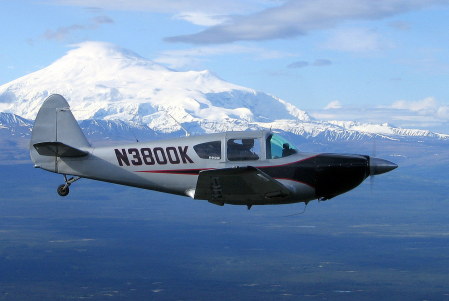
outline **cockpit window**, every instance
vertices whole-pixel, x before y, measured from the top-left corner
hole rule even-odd
[[[227,156],[228,160],[233,161],[241,161],[258,160],[260,157],[261,149],[259,140],[254,138],[245,138],[241,139],[229,139],[227,142]]]
[[[295,146],[284,138],[276,134],[273,134],[267,138],[267,158],[270,159],[276,159],[289,156],[298,152]]]
[[[207,159],[220,160],[221,158],[221,141],[211,141],[213,142],[209,142],[198,144],[193,147],[198,156],[203,159]]]

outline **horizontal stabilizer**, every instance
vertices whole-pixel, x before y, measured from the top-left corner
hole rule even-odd
[[[44,156],[67,157],[80,157],[87,156],[88,152],[72,147],[61,142],[40,142],[42,143],[37,143],[33,145],[36,150],[40,155]]]
[[[247,166],[248,167],[230,168],[200,171],[195,192],[195,199],[203,199],[215,202],[238,204],[247,204],[268,203],[273,200],[286,198],[290,195],[290,191],[283,185],[265,173],[255,167]]]

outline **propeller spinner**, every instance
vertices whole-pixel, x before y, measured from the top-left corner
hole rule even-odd
[[[372,176],[382,174],[390,171],[393,170],[398,167],[398,165],[387,160],[373,157],[369,157],[370,176]]]

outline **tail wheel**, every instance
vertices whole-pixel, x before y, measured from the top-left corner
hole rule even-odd
[[[59,185],[57,189],[57,193],[61,196],[67,196],[69,193],[69,186],[65,184],[60,184],[62,185]]]
[[[65,174],[64,173],[64,178],[65,184],[58,185],[57,192],[60,196],[67,196],[69,193],[69,186],[74,182],[80,179],[80,177],[72,177],[69,179],[67,179],[67,175]]]

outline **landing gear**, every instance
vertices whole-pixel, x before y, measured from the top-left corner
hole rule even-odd
[[[67,196],[69,193],[69,186],[65,184],[60,184],[62,185],[59,185],[57,189],[57,193],[61,196]]]
[[[67,179],[67,177],[64,173],[63,177],[64,175],[65,184],[58,185],[57,192],[60,196],[67,196],[69,193],[70,192],[69,187],[72,183],[80,179],[80,177],[72,177],[69,179]]]

